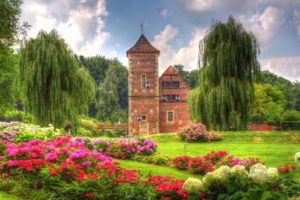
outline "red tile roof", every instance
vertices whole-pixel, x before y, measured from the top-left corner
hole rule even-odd
[[[127,51],[127,56],[129,52],[130,53],[158,53],[159,55],[160,51],[151,45],[151,44],[143,34],[142,34],[133,47],[131,48]]]

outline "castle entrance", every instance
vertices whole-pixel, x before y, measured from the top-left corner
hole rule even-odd
[[[149,133],[148,128],[148,124],[147,120],[143,121],[139,121],[139,133],[140,135],[144,135]]]

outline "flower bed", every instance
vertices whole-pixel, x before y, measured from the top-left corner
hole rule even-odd
[[[184,192],[181,187],[183,180],[176,180],[170,177],[143,177],[135,170],[129,170],[120,168],[119,163],[113,162],[111,158],[97,151],[86,147],[91,147],[90,143],[82,138],[78,138],[74,139],[70,134],[65,136],[60,136],[52,140],[46,141],[42,141],[38,139],[14,144],[7,140],[0,141],[1,164],[0,168],[0,190],[13,193],[17,190],[15,194],[20,195],[26,199],[32,199],[32,195],[43,193],[51,194],[51,198],[57,199],[131,199],[134,197],[140,197],[139,199],[159,199],[164,198],[181,199],[187,197],[187,193]],[[149,140],[127,140],[123,139],[119,144],[127,150],[127,144],[135,143],[136,152],[141,155],[147,154],[152,152],[155,145]],[[103,143],[99,146],[107,148],[111,146]],[[98,146],[101,143],[96,142]],[[113,145],[116,141],[111,142]],[[50,199],[49,195],[46,199]]]
[[[231,156],[227,156],[227,152],[223,151],[216,152],[212,152],[200,157],[178,156],[173,159],[172,162],[175,168],[177,168],[181,170],[186,170],[190,171],[194,174],[199,174],[204,175],[207,173],[212,171],[220,166],[225,164],[229,166],[229,167],[233,167],[237,165],[240,165],[244,166],[249,170],[252,165],[260,162],[259,158],[247,158],[242,160],[236,157]]]

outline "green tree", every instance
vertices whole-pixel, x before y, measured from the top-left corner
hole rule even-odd
[[[14,105],[13,90],[13,84],[14,78],[16,74],[17,68],[17,55],[14,54],[11,46],[17,42],[17,35],[21,28],[19,24],[19,18],[21,10],[20,11],[21,0],[0,0],[0,89],[0,114],[3,114],[6,110],[13,109]]]
[[[297,102],[299,98],[297,98],[297,94],[298,95],[300,96],[300,89],[299,84],[293,83],[290,81],[284,78],[278,76],[268,71],[262,71],[260,75],[260,79],[259,79],[258,83],[269,84],[276,86],[282,91],[285,96],[287,103],[286,101],[285,109],[297,109]]]
[[[97,85],[104,82],[105,78],[106,71],[108,70],[109,64],[109,60],[102,56],[85,57],[81,55],[80,57],[76,56],[79,63],[81,65],[85,66],[89,71],[91,75],[94,79]]]
[[[256,84],[254,85],[255,93],[255,100],[252,106],[251,111],[252,119],[254,122],[258,122],[279,123],[280,121],[280,117],[286,106],[286,98],[284,94],[280,88],[276,86],[274,86],[270,84]]]
[[[25,105],[25,109],[31,113],[35,118],[36,124],[45,125],[51,123],[56,127],[62,127],[67,121],[71,121],[75,128],[78,121],[77,115],[85,110],[87,104],[93,99],[95,92],[95,85],[93,79],[85,69],[79,67],[73,54],[68,46],[55,30],[52,30],[49,34],[43,31],[39,32],[37,38],[26,41],[22,44],[20,51],[19,76],[22,95]]]
[[[97,118],[102,121],[110,121],[112,116],[114,112],[118,111],[120,108],[119,104],[119,100],[117,88],[119,80],[115,73],[116,70],[114,65],[110,65],[109,69],[107,70],[106,77],[104,82],[98,86],[97,95],[97,99],[98,99],[96,104],[97,112]]]
[[[254,93],[253,84],[254,78],[258,75],[260,68],[257,58],[259,51],[258,43],[254,35],[246,31],[241,24],[237,22],[231,16],[226,23],[216,21],[212,26],[204,38],[204,43],[203,68],[201,69],[199,83],[199,100],[192,102],[200,107],[199,115],[202,122],[207,122],[210,128],[218,130],[227,130],[231,128],[236,129],[246,129],[250,114],[250,106],[254,99]]]
[[[174,65],[174,69],[175,67],[176,69],[179,73],[182,79],[188,84],[191,89],[195,88],[197,85],[199,77],[199,70],[186,71],[184,70],[184,66],[179,64],[178,65]]]

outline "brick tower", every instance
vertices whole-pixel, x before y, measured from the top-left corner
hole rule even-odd
[[[142,33],[140,37],[137,41],[134,46],[127,51],[127,55],[129,62],[128,85],[129,95],[129,112],[128,123],[129,135],[149,134],[154,133],[159,133],[159,93],[158,70],[158,64],[159,50],[153,47]]]

